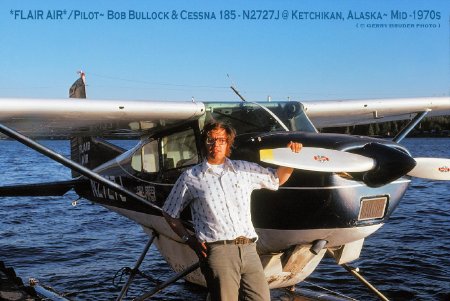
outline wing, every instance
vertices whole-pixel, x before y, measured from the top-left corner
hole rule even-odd
[[[0,122],[15,129],[23,134],[33,137],[43,136],[48,137],[65,138],[76,135],[89,136],[97,135],[114,137],[123,136],[140,136],[143,132],[159,126],[198,119],[206,113],[207,109],[213,102],[209,103],[186,101],[156,101],[73,99],[24,99],[2,98],[0,102]],[[302,102],[305,112],[317,128],[374,123],[396,120],[411,119],[417,112],[430,111],[427,116],[435,116],[450,115],[450,97],[433,98],[376,99],[360,100],[313,101]]]
[[[353,125],[375,123],[397,120],[411,119],[418,112],[430,111],[427,116],[437,116],[450,115],[450,97],[430,97],[428,98],[412,98],[390,99],[345,100],[317,101],[308,101],[302,102],[306,114],[317,128],[328,127],[348,126]]]
[[[47,136],[63,138],[76,135],[85,135],[136,136],[146,130],[162,125],[197,119],[205,113],[205,105],[200,102],[145,101],[119,100],[67,99],[20,99],[2,98],[0,102],[0,122],[15,129],[23,134],[34,137]]]

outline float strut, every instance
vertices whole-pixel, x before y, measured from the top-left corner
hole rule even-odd
[[[340,264],[340,266],[341,266],[349,272],[356,278],[361,282],[370,290],[377,295],[377,297],[381,300],[385,301],[389,301],[389,299],[385,296],[371,284],[360,274],[358,273],[358,269],[352,267],[346,264]],[[333,252],[328,249],[327,254],[334,258],[334,256]]]
[[[343,267],[360,281],[370,290],[377,295],[377,297],[381,300],[385,301],[389,301],[389,299],[385,296],[378,290],[372,285],[364,278],[363,278],[361,274],[358,273],[357,269],[354,268],[346,264],[341,264],[342,268]]]
[[[356,278],[361,282],[371,291],[376,294],[379,299],[384,301],[388,301],[390,300],[386,297],[378,290],[365,279],[362,275],[358,273],[358,269],[356,269],[346,264],[340,264],[340,266],[341,266],[349,272]],[[334,258],[335,258],[333,252],[328,249],[327,254]]]
[[[141,254],[133,269],[131,270],[130,275],[126,284],[123,286],[121,291],[116,301],[121,301],[125,295],[128,289],[137,273],[137,272],[147,253],[152,244],[154,239],[156,236],[153,232],[152,236],[145,247],[144,251]]]
[[[176,281],[185,276],[196,270],[199,266],[199,262],[197,262],[181,272],[172,277],[165,282],[157,286],[149,292],[146,293],[140,296],[133,299],[133,301],[142,301],[147,299],[151,297]]]

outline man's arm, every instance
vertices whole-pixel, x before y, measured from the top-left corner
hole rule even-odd
[[[182,220],[180,219],[171,217],[170,215],[164,212],[163,211],[163,215],[169,225],[172,229],[180,238],[184,238],[185,242],[194,250],[199,258],[206,258],[207,256],[205,243],[200,243],[195,236],[191,235],[184,226]]]
[[[189,236],[190,234],[186,229],[183,224],[181,220],[176,218],[171,217],[170,215],[164,212],[163,211],[163,215],[166,220],[172,229],[180,238]]]
[[[280,165],[277,169],[277,173],[279,180],[279,184],[280,186],[284,184],[290,177],[293,171],[293,168],[281,166]],[[302,144],[297,142],[292,142],[292,141],[288,144],[287,148],[288,146],[292,151],[296,153],[300,152],[301,148],[302,148]]]
[[[277,173],[279,180],[279,184],[280,186],[284,184],[290,177],[293,171],[293,168],[280,166],[280,167],[277,168]]]

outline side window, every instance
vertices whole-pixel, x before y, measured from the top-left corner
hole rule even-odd
[[[142,149],[143,162],[142,167],[143,165],[143,171],[146,172],[157,172],[159,169],[158,148],[158,144],[157,140],[153,140],[145,145]]]
[[[131,162],[131,167],[135,170],[141,172],[142,170],[142,148],[141,148],[133,154]]]
[[[133,169],[140,171],[147,172],[151,173],[159,171],[158,145],[158,140],[153,140],[145,145],[133,155],[131,163]]]
[[[164,169],[168,169],[177,168],[198,163],[198,156],[195,139],[195,135],[193,129],[182,131],[162,138],[161,142],[162,146],[162,155],[163,159]]]

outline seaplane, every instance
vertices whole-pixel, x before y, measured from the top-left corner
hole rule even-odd
[[[150,247],[153,243],[176,274],[166,285],[183,277],[189,282],[205,286],[205,281],[198,268],[198,257],[171,229],[163,217],[161,209],[173,185],[182,172],[204,160],[200,138],[204,124],[215,119],[233,124],[238,133],[231,158],[256,162],[264,166],[289,166],[296,169],[289,181],[277,191],[259,190],[252,194],[251,214],[258,234],[257,247],[270,288],[291,287],[307,278],[315,269],[325,255],[333,257],[338,265],[345,265],[359,257],[365,240],[383,226],[399,204],[413,176],[437,180],[450,180],[450,158],[414,158],[401,142],[425,116],[450,116],[450,97],[437,97],[310,101],[272,101],[254,102],[246,101],[235,88],[231,87],[241,99],[237,101],[203,101],[99,100],[86,98],[85,75],[81,72],[81,77],[70,87],[70,99],[0,99],[0,132],[34,150],[71,169],[72,179],[48,183],[35,183],[12,185],[0,187],[0,196],[61,196],[73,189],[79,197],[101,205],[138,223],[148,235],[149,240],[133,271],[138,269]],[[409,120],[408,124],[393,138],[388,139],[319,132],[321,128],[386,122],[394,120]],[[70,159],[32,140],[41,136],[69,139],[71,148]],[[112,143],[113,138],[137,140],[136,146],[126,150]],[[298,154],[284,151],[289,140],[303,143],[303,150]],[[193,231],[190,211],[188,207],[181,215],[187,226]],[[116,300],[122,300],[135,274],[131,274]],[[159,287],[135,300],[145,300],[164,287]]]

